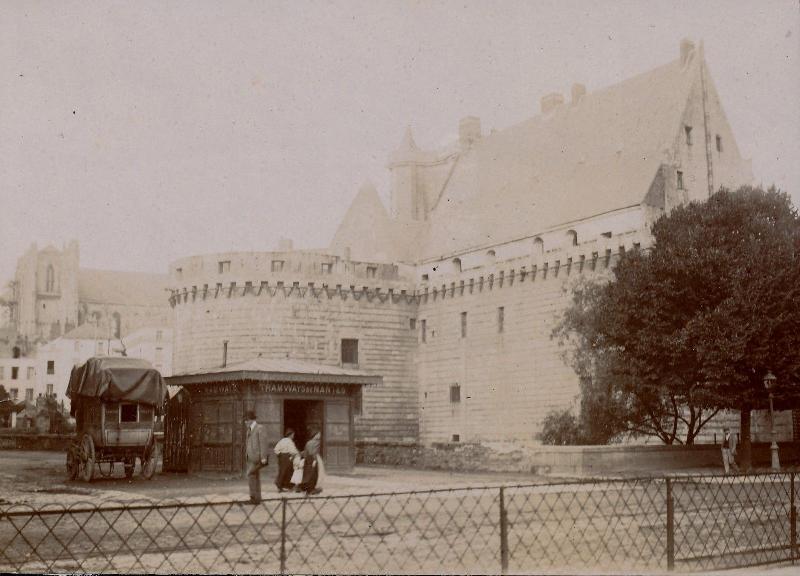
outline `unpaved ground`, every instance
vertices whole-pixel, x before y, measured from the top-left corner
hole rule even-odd
[[[0,451],[0,505],[25,504],[36,507],[48,504],[70,504],[82,501],[117,501],[178,499],[182,501],[204,499],[244,499],[248,497],[246,479],[233,474],[158,474],[150,481],[140,478],[138,468],[132,480],[125,479],[121,465],[116,466],[113,478],[103,478],[98,472],[91,483],[67,480],[64,453],[53,452]],[[324,494],[328,495],[434,489],[470,486],[498,485],[502,483],[552,483],[556,479],[518,474],[473,474],[410,470],[385,467],[356,467],[350,474],[328,475],[324,482]],[[262,474],[263,497],[277,496],[277,491],[269,474]]]

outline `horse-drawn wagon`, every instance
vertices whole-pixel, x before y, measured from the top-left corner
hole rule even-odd
[[[115,463],[122,461],[126,478],[133,477],[137,458],[140,462],[142,477],[151,479],[156,469],[158,449],[155,436],[155,423],[165,404],[167,388],[159,372],[144,360],[124,357],[95,357],[72,369],[67,394],[71,401],[71,414],[76,420],[76,433],[67,451],[67,470],[70,479],[80,478],[87,482],[92,480],[96,464],[102,476],[111,476]]]

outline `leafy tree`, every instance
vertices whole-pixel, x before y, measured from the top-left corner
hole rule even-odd
[[[578,420],[569,408],[562,410],[551,410],[545,417],[542,430],[539,434],[539,439],[543,444],[552,445],[577,445],[582,443],[582,436]]]
[[[614,413],[611,423],[619,430],[655,435],[667,443],[680,442],[692,444],[699,431],[719,409],[730,408],[742,410],[742,458],[749,467],[750,435],[750,410],[765,407],[764,374],[770,370],[778,377],[778,405],[788,406],[798,397],[800,377],[800,220],[786,193],[745,187],[734,192],[722,189],[705,202],[686,204],[659,219],[652,228],[654,243],[649,251],[632,251],[622,256],[610,281],[604,284],[586,283],[577,287],[572,302],[553,334],[570,347],[566,355],[581,376],[591,377],[589,407],[602,403]]]

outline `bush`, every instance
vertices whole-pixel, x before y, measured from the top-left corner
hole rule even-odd
[[[539,440],[544,444],[551,445],[577,445],[581,444],[582,436],[578,420],[569,408],[560,410],[551,410],[544,419],[542,432],[538,436]]]

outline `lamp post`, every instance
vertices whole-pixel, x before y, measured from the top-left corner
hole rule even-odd
[[[773,391],[778,379],[769,371],[768,371],[763,380],[766,389],[769,395],[770,411],[771,459],[771,469],[776,472],[780,470],[779,453],[779,449],[776,440],[776,434],[774,426],[773,392]]]

